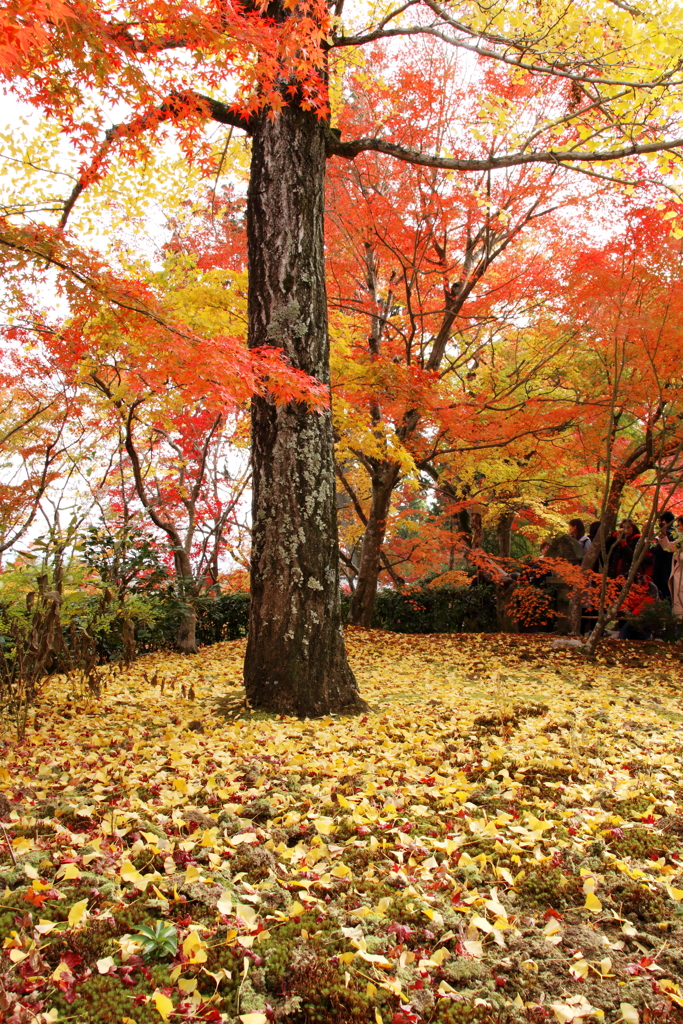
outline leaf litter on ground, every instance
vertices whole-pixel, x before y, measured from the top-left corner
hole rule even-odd
[[[244,641],[218,644],[190,657],[154,653],[126,670],[110,671],[100,701],[73,693],[64,679],[54,678],[21,747],[6,737],[0,763],[0,816],[8,839],[0,848],[0,1017],[12,1024],[82,1020],[94,1024],[161,1021],[385,1022],[618,1021],[683,1020],[683,700],[681,651],[663,644],[605,643],[591,662],[574,649],[553,649],[548,636],[461,635],[410,636],[349,629],[349,654],[371,712],[361,717],[301,721],[249,712],[240,683]]]

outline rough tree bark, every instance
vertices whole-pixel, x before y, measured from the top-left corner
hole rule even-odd
[[[261,397],[252,400],[252,454],[253,472],[250,628],[244,670],[247,699],[252,706],[303,717],[364,708],[345,651],[341,618],[333,435],[330,409],[318,413],[296,402],[280,407]],[[264,114],[253,122],[251,176],[248,197],[249,347],[270,345],[282,348],[294,366],[329,384],[329,349],[324,261],[325,126],[312,114],[289,105],[273,121]]]

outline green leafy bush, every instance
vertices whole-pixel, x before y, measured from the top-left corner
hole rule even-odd
[[[436,633],[495,632],[497,628],[495,586],[489,583],[470,586],[431,588],[425,583],[405,588],[401,591],[386,589],[377,594],[373,617],[373,627],[400,633]]]
[[[632,620],[635,627],[643,633],[649,633],[655,638],[673,642],[683,639],[683,620],[679,617],[674,615],[671,605],[668,601],[658,600],[644,607],[637,617]]]
[[[197,606],[198,615],[197,630],[198,640],[202,643],[210,644],[222,641],[238,639],[247,635],[248,630],[250,598],[249,593],[239,592],[227,592],[216,596],[212,595],[201,598]]]

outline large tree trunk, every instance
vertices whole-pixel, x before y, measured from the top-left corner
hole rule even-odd
[[[330,409],[318,413],[299,403],[280,407],[261,397],[252,400],[252,456],[253,468],[251,598],[249,634],[244,670],[247,698],[252,706],[304,717],[362,708],[356,681],[347,662],[341,620],[333,437]],[[281,347],[294,366],[329,384],[329,350],[324,262],[324,198],[325,164],[324,126],[313,114],[288,106],[273,120],[264,115],[254,125],[248,205],[249,309],[249,346],[266,345]]]
[[[393,490],[400,471],[400,466],[393,462],[382,462],[372,476],[372,488],[371,505],[362,545],[359,570],[349,612],[349,622],[367,628],[371,626],[379,576],[383,542],[386,530],[387,518],[390,510]]]

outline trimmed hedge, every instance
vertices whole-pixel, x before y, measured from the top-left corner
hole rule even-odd
[[[223,641],[238,639],[247,635],[248,630],[250,598],[248,593],[238,592],[227,592],[219,595],[205,595],[198,599],[196,604],[197,614],[196,637],[200,644],[209,645]],[[170,594],[160,594],[155,608],[156,614],[153,619],[136,623],[135,633],[137,653],[141,654],[174,647],[180,621],[181,609],[179,601]],[[108,629],[98,634],[98,639],[102,656],[108,660],[120,657],[122,646],[120,631],[120,622],[116,622]]]
[[[204,598],[198,608],[197,638],[200,643],[209,644],[246,637],[248,632],[250,600],[250,594],[242,592],[227,592],[215,597]]]
[[[495,587],[492,583],[466,587],[431,588],[427,585],[413,586],[402,591],[382,590],[377,595],[373,617],[373,627],[401,633],[436,633],[493,632],[497,631]],[[250,596],[242,592],[229,592],[214,596],[202,596],[197,605],[197,639],[199,643],[209,645],[246,636],[248,631]],[[154,623],[142,623],[135,629],[138,653],[173,647],[179,621],[178,602],[161,595],[159,613]],[[103,654],[115,655],[118,644],[112,635],[100,638]],[[343,597],[342,610],[345,619],[348,610],[349,598]]]
[[[493,632],[497,631],[495,587],[491,584],[462,587],[431,588],[425,584],[404,589],[400,592],[388,589],[378,592],[373,617],[373,627],[401,633],[436,633]],[[197,602],[197,639],[200,644],[207,645],[245,637],[248,632],[250,598],[248,593],[229,592],[218,595],[204,595]],[[136,622],[135,633],[137,654],[174,648],[182,606],[171,592],[145,595],[152,602],[154,614]],[[104,661],[116,661],[122,657],[121,620],[115,619],[95,631],[99,656]],[[349,602],[348,597],[342,597],[342,615],[346,618]]]
[[[401,633],[438,633],[497,632],[495,584],[487,583],[463,587],[431,588],[427,585],[415,586],[398,591],[388,589],[378,592],[373,613],[373,627]]]

